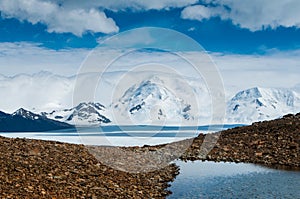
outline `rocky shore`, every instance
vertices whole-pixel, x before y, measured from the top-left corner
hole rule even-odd
[[[207,135],[201,134],[196,138],[163,145],[138,147],[107,147],[87,146],[48,141],[0,137],[0,198],[164,198],[171,193],[167,189],[169,184],[179,173],[179,168],[174,164],[169,163],[173,160],[180,159],[184,161],[207,160],[211,161],[242,162],[260,164],[273,167],[300,169],[300,114],[287,115],[280,119],[255,123],[249,126],[235,128]],[[211,148],[208,154],[205,150]]]
[[[210,136],[218,136],[217,144],[211,143],[213,148],[206,157],[201,155],[201,145],[203,144],[210,145],[209,141],[205,141],[205,135],[201,134],[195,139],[194,138],[193,143],[189,149],[179,158],[182,160],[201,160],[235,162],[254,163],[274,167],[283,168],[300,169],[300,113],[294,115],[290,114],[283,117],[283,118],[274,120],[254,123],[252,125],[243,127],[238,127],[216,133]]]
[[[69,198],[164,198],[171,193],[167,189],[168,183],[172,181],[179,172],[179,168],[175,165],[171,164],[159,170],[143,173],[129,173],[114,169],[101,163],[91,155],[86,147],[82,145],[69,144],[50,141],[46,141],[25,139],[15,139],[0,137],[0,198],[60,198],[64,199]]]

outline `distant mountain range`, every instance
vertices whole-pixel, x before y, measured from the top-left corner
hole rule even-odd
[[[128,124],[132,125],[137,124],[160,125],[191,125],[196,124],[199,120],[201,125],[209,124],[212,108],[210,94],[206,87],[196,79],[188,78],[183,80],[172,76],[164,75],[159,76],[152,75],[136,84],[132,85],[126,85],[123,90],[118,90],[119,94],[113,102],[109,101],[104,104],[96,102],[82,102],[72,107],[71,103],[74,80],[74,77],[66,78],[47,73],[38,73],[33,76],[21,75],[11,78],[3,77],[3,87],[0,95],[3,99],[0,104],[4,106],[9,105],[10,109],[16,106],[20,107],[20,103],[24,101],[26,110],[22,108],[11,114],[0,112],[0,131],[7,130],[16,131],[20,130],[25,131],[41,131],[68,128],[74,126],[90,126]],[[287,114],[300,112],[300,86],[291,89],[275,88],[266,88],[256,87],[240,91],[227,101],[226,106],[226,110],[225,123],[231,124],[235,123],[248,124],[258,121],[275,119]],[[120,73],[114,74],[106,74],[104,88],[100,93],[105,97],[104,93],[110,92],[115,87],[107,80],[114,79],[118,79]],[[19,98],[5,97],[5,93],[9,93],[12,89],[21,94]],[[193,100],[192,94],[199,96],[196,104]],[[84,81],[90,78],[89,74],[81,76]],[[32,96],[32,102],[28,100],[28,96]],[[192,93],[188,90],[192,88]]]
[[[45,112],[43,112],[40,114],[48,118],[62,122],[66,122],[73,125],[82,126],[90,126],[99,125],[102,123],[109,123],[112,121],[105,116],[104,115],[106,111],[105,108],[102,104],[89,102],[90,103],[81,103],[75,107],[71,108],[72,109],[55,110],[49,113]]]
[[[283,89],[265,88],[255,87],[250,89],[244,90],[236,94],[227,104],[227,112],[226,117],[227,123],[240,123],[247,124],[258,121],[268,120],[275,119],[289,113],[296,113],[300,111],[300,95],[298,92],[288,89]]]
[[[5,112],[0,112],[0,132],[30,132],[47,131],[65,129],[70,128],[74,128],[74,126],[69,124],[49,119],[45,117],[31,112],[21,108],[22,109],[19,109],[15,112],[11,114],[3,113]]]
[[[176,96],[161,84],[149,79],[129,88],[120,99],[113,103],[107,108],[103,105],[99,103],[81,103],[74,108],[61,110],[55,110],[49,113],[43,112],[42,115],[51,119],[56,120],[74,125],[85,126],[96,126],[108,124],[129,124],[125,122],[130,120],[130,124],[150,124],[154,125],[161,124],[174,124],[187,124],[191,121],[201,120],[201,117],[198,117],[192,112],[193,106],[183,99]],[[225,123],[232,124],[232,123],[249,124],[254,122],[278,118],[289,113],[296,113],[300,111],[300,94],[295,91],[287,89],[276,89],[255,87],[247,90],[240,91],[227,102],[226,115]]]

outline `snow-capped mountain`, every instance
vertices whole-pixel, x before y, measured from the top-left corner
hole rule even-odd
[[[228,122],[233,123],[246,123],[246,124],[258,121],[274,119],[282,116],[289,113],[295,113],[300,111],[300,95],[296,92],[289,89],[262,88],[261,88],[257,87],[241,91],[234,96],[227,104],[227,114],[226,118]]]
[[[166,83],[161,79],[157,77],[154,77],[143,81],[139,84],[131,86],[118,101],[112,104],[111,107],[113,114],[116,123],[121,123],[125,121],[134,124],[169,124],[174,123],[181,124],[182,122],[195,121],[195,116],[192,112],[192,105],[185,100],[179,97],[167,87]]]
[[[42,112],[48,118],[71,124],[83,125],[118,124],[140,124],[191,125],[208,124],[211,122],[212,108],[212,103],[210,93],[206,87],[204,81],[194,78],[177,76],[173,74],[158,72],[140,71],[127,74],[129,81],[118,82],[122,79],[124,72],[120,71],[104,73],[101,78],[102,82],[98,86],[96,90],[91,89],[95,95],[95,101],[100,103],[87,103],[91,100],[85,98],[86,95],[79,93],[79,97],[76,101],[79,105],[73,108],[74,90],[76,81],[83,82],[86,88],[95,87],[94,82],[88,80],[98,80],[100,74],[94,73],[88,73],[77,76],[65,77],[46,72],[42,72],[30,75],[22,74],[11,77],[0,75],[0,110],[10,113],[20,107],[38,114]],[[300,111],[300,84],[291,88],[285,89],[263,88],[257,87],[241,91],[234,95],[234,97],[227,99],[226,123],[250,123],[263,120],[277,118],[289,113],[295,113]],[[14,114],[26,116],[25,110],[19,110],[20,113]],[[237,91],[239,87],[232,90],[232,92],[226,91],[231,95]],[[106,108],[100,104],[105,104]]]
[[[66,123],[61,122],[49,119],[41,115],[36,114],[21,108],[11,114],[3,113],[5,112],[0,112],[0,131],[5,132],[17,132],[22,131],[20,132],[30,131],[34,132],[41,131],[60,130],[59,129],[73,128],[73,126]]]
[[[49,113],[44,112],[41,114],[51,119],[57,120],[63,122],[79,126],[88,126],[99,125],[103,123],[111,123],[110,119],[103,114],[107,113],[105,108],[102,104],[98,103],[93,103],[91,102],[87,103],[83,102],[73,108],[60,110],[55,110]]]
[[[20,116],[26,119],[35,120],[40,119],[41,117],[41,115],[35,114],[22,108],[19,109],[13,113],[12,112],[12,116]]]

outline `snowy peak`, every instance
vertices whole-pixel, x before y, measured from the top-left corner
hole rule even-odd
[[[22,108],[19,109],[12,114],[12,116],[20,116],[27,119],[36,120],[40,118],[42,116],[33,113]]]
[[[50,113],[45,113],[47,112],[41,113],[44,115],[49,118],[75,125],[82,126],[88,126],[99,125],[102,123],[108,123],[112,122],[105,116],[104,115],[106,111],[104,106],[102,104],[98,103],[93,103],[91,102],[87,103],[83,102],[78,105],[77,106],[70,109],[59,110],[55,110]]]
[[[279,102],[291,107],[294,106],[295,97],[295,93],[293,91],[286,89],[281,88],[277,89],[273,88],[262,88],[257,87],[245,90],[238,93],[233,97],[231,101],[250,101],[257,104],[259,106],[264,106],[264,104],[273,103],[273,105],[275,105]]]
[[[91,103],[93,102],[86,103],[82,102],[84,103],[81,103],[77,106],[71,109],[64,109],[67,111],[73,110],[79,114],[88,113],[98,113],[100,111],[104,111],[105,109],[105,108],[102,104],[98,103]]]
[[[126,90],[124,94],[117,102],[112,105],[114,112],[118,113],[117,120],[121,121],[130,121],[136,124],[155,124],[163,122],[177,122],[179,125],[182,120],[193,120],[194,117],[190,114],[191,105],[184,102],[184,100],[176,96],[176,94],[166,87],[166,85],[163,80],[156,77],[151,78],[151,79],[143,81],[139,85],[134,85],[127,90]]]
[[[245,90],[238,93],[228,102],[227,109],[227,118],[229,122],[234,122],[249,123],[257,121],[273,119],[289,113],[296,113],[299,109],[300,98],[298,97],[297,93],[293,91],[288,89],[262,88],[255,87],[250,89]]]
[[[261,88],[255,87],[250,89],[249,89],[238,92],[232,99],[234,101],[242,100],[246,100],[252,98],[256,98],[254,99],[262,97],[261,90],[260,92]]]

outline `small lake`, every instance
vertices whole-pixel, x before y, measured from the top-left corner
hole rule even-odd
[[[190,199],[195,198],[195,199],[204,198],[235,198],[239,199],[244,198],[288,198],[293,199],[300,198],[300,171],[294,171],[278,170],[264,167],[252,164],[239,163],[239,164],[234,163],[212,162],[203,161],[185,162],[179,161],[175,163],[180,167],[180,173],[172,183],[169,189],[174,193],[167,198],[171,199],[184,198]]]

